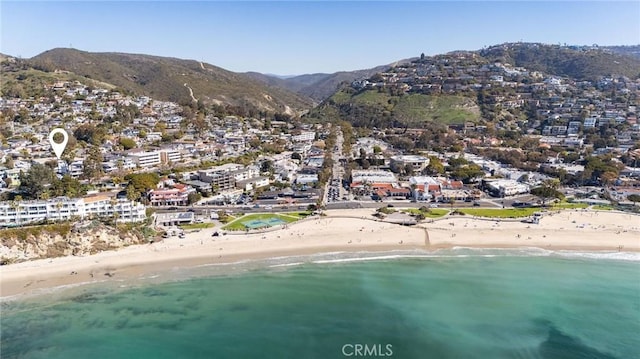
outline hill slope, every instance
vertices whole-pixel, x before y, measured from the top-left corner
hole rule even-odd
[[[67,70],[82,76],[113,84],[134,93],[147,95],[157,99],[185,103],[191,102],[193,97],[202,102],[231,106],[241,110],[254,111],[279,112],[293,114],[307,109],[313,104],[309,99],[281,88],[267,86],[245,75],[236,73],[208,64],[197,61],[146,55],[119,53],[92,53],[71,49],[60,48],[47,51],[29,60],[32,64],[42,68]]]
[[[330,74],[322,73],[307,74],[285,78],[281,78],[274,76],[253,72],[245,73],[249,76],[270,86],[279,87],[298,93],[302,96],[311,98],[318,104],[337,92],[341,84],[346,83],[350,83],[356,80],[366,79],[379,72],[384,71],[392,65],[382,65],[373,68],[353,71],[342,71]],[[405,59],[397,62],[395,64],[407,63],[413,59]]]
[[[532,43],[508,43],[490,47],[477,53],[491,61],[499,61],[521,67],[554,75],[571,77],[580,80],[595,80],[601,76],[626,76],[630,78],[636,78],[640,76],[640,59],[597,48],[583,47],[563,47],[556,45],[551,45]]]
[[[431,95],[421,94],[395,95],[386,91],[370,90],[356,91],[350,87],[346,86],[311,111],[309,117],[329,121],[343,119],[358,127],[378,128],[395,127],[424,127],[427,123],[450,124],[460,124],[466,121],[477,121],[480,116],[480,109],[473,100],[467,97],[455,95]]]

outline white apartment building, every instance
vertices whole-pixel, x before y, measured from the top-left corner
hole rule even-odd
[[[218,190],[222,191],[234,189],[237,181],[245,181],[259,176],[259,168],[255,166],[249,166],[245,167],[244,165],[231,163],[204,170],[198,171],[199,179],[204,182],[210,183],[212,187],[217,187]]]
[[[63,197],[54,198],[56,199],[13,202],[5,201],[0,203],[0,227],[7,227],[48,220],[69,220],[75,217],[82,219],[97,217],[112,217],[117,214],[117,221],[125,223],[145,221],[146,217],[146,210],[144,205],[125,199],[118,199],[105,195],[97,195],[73,199]]]
[[[177,163],[182,161],[183,159],[182,153],[178,150],[170,149],[163,149],[159,151],[160,153],[160,159],[163,164],[173,163]]]
[[[316,133],[313,131],[304,131],[299,134],[291,136],[291,141],[294,142],[309,142],[314,140],[315,138]]]
[[[133,161],[138,167],[143,168],[148,168],[160,165],[161,163],[161,157],[159,151],[145,152],[147,151],[141,151],[137,152],[131,152],[126,156]]]

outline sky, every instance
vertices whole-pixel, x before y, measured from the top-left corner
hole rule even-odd
[[[478,50],[485,46],[517,41],[583,45],[640,45],[640,1],[320,1],[39,1],[0,1],[0,53],[28,58],[53,48],[66,47],[93,52],[115,52],[138,53],[198,60],[236,72],[254,71],[282,75],[296,75],[309,73],[347,71],[369,68],[424,54],[433,55],[456,50]]]

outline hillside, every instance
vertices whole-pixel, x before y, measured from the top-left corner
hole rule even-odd
[[[480,109],[472,99],[463,96],[443,94],[439,95],[415,94],[393,94],[387,91],[371,90],[357,91],[350,87],[346,86],[325,101],[311,112],[308,117],[331,121],[343,118],[358,127],[378,128],[395,127],[423,127],[429,123],[450,124],[460,124],[466,121],[477,121],[480,116]]]
[[[307,74],[285,78],[281,78],[274,76],[253,72],[245,73],[249,76],[270,86],[283,88],[309,98],[313,99],[316,103],[320,103],[338,91],[341,84],[369,78],[376,73],[384,71],[392,65],[382,65],[369,69],[350,71],[342,71],[330,74],[322,73]],[[395,64],[408,63],[411,59],[397,61]]]
[[[622,55],[630,56],[635,58],[640,59],[640,45],[632,45],[630,46],[610,46],[602,47],[605,49],[614,53],[616,53]]]
[[[244,110],[248,110],[294,114],[308,109],[313,104],[309,99],[281,88],[265,86],[262,82],[255,80],[248,76],[228,71],[212,65],[196,61],[146,55],[118,53],[92,53],[71,49],[59,48],[47,51],[28,60],[33,66],[50,71],[57,69],[69,71],[81,76],[109,83],[137,94],[147,95],[154,98],[181,103],[188,103],[192,101],[192,97],[204,103],[230,106]]]
[[[588,47],[549,45],[533,43],[507,43],[490,47],[477,52],[482,56],[491,61],[498,61],[521,67],[554,75],[571,77],[577,80],[586,80],[593,81],[602,76],[624,76],[637,79],[640,75],[640,59],[615,53],[598,48]]]
[[[640,60],[629,56],[617,54],[613,50],[594,47],[563,46],[523,43],[497,45],[478,51],[454,51],[446,54],[427,57],[423,55],[411,61],[377,68],[381,70],[363,81],[355,81],[341,86],[340,90],[325,100],[311,112],[308,117],[315,120],[347,120],[355,126],[384,128],[412,126],[421,127],[428,123],[459,124],[466,122],[501,122],[500,127],[518,127],[535,116],[530,114],[521,93],[530,93],[534,82],[543,83],[544,78],[552,75],[564,78],[568,83],[584,80],[595,81],[603,77],[628,77],[632,81],[640,76]],[[502,86],[504,80],[510,86]]]
[[[109,89],[116,87],[110,84],[83,77],[70,72],[64,71],[45,72],[30,65],[29,61],[14,58],[9,56],[0,58],[0,82],[2,85],[0,89],[0,96],[11,98],[20,98],[39,97],[45,95],[46,91],[45,88],[58,81],[69,82],[77,81],[91,86]]]

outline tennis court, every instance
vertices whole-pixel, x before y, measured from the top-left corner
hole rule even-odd
[[[257,219],[246,221],[240,222],[246,227],[252,229],[268,227],[284,224],[286,224],[286,222],[278,218],[272,217],[270,218],[261,219]]]

